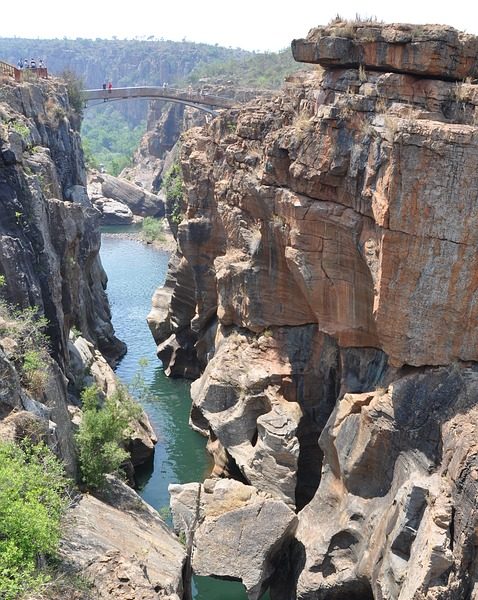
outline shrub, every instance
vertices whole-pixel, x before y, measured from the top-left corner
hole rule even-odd
[[[127,459],[128,455],[123,446],[129,432],[129,424],[132,419],[138,417],[141,411],[140,407],[131,400],[125,388],[119,387],[117,391],[103,401],[97,386],[90,386],[81,393],[83,415],[79,430],[76,436],[82,480],[88,488],[99,488],[105,483],[105,474],[112,473],[119,474],[121,466]]]
[[[177,225],[182,221],[182,213],[184,209],[183,202],[183,181],[181,169],[179,163],[175,162],[165,175],[162,186],[164,190],[166,198],[169,217],[172,222]]]
[[[0,442],[0,597],[6,600],[12,600],[25,591],[37,587],[45,578],[37,568],[40,556],[55,555],[60,537],[60,519],[67,506],[67,491],[69,482],[64,476],[61,464],[49,449],[42,444],[35,446],[25,443],[20,446],[10,443]]]
[[[26,351],[23,357],[23,363],[21,368],[22,374],[22,381],[26,388],[35,394],[40,394],[44,391],[47,381],[48,375],[46,370],[47,364],[47,359],[46,350],[42,349],[34,349]]]
[[[164,227],[162,219],[157,219],[153,217],[145,217],[142,224],[142,236],[144,240],[148,242],[152,242],[156,240],[160,240],[164,239]]]
[[[67,87],[68,95],[70,104],[77,114],[80,116],[82,115],[84,102],[82,92],[83,87],[83,82],[81,78],[74,72],[69,70],[65,70],[60,75],[64,80]]]
[[[18,348],[16,355],[15,364],[19,371],[23,385],[32,392],[38,394],[43,392],[47,380],[48,358],[48,339],[44,332],[48,322],[46,318],[39,316],[38,307],[30,307],[20,310],[15,310],[5,302],[0,301],[0,315],[3,319],[0,334],[10,337],[15,340]]]

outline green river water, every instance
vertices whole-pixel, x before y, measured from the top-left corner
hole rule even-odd
[[[120,379],[129,384],[140,369],[139,364],[140,359],[147,359],[148,363],[143,372],[146,384],[154,397],[142,403],[158,436],[153,465],[141,473],[141,496],[156,509],[164,513],[169,504],[168,484],[202,481],[210,470],[210,460],[205,448],[205,439],[188,426],[190,403],[189,382],[165,377],[160,361],[155,356],[155,344],[145,320],[151,306],[151,298],[156,287],[163,283],[166,275],[169,254],[133,240],[114,236],[102,235],[101,260],[108,276],[107,291],[112,311],[112,318],[117,336],[127,344],[128,352],[118,366],[116,372]],[[200,577],[193,580],[193,596],[195,600],[247,600],[247,596],[241,583]]]

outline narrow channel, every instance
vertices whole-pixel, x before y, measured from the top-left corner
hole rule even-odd
[[[122,230],[109,227],[107,232],[102,235],[101,259],[108,277],[108,293],[116,335],[128,345],[128,352],[117,367],[116,374],[125,384],[131,384],[133,377],[141,370],[140,361],[146,358],[147,364],[143,369],[143,377],[152,397],[144,401],[143,405],[158,436],[153,465],[142,473],[142,478],[140,495],[164,516],[169,504],[168,483],[183,483],[203,480],[211,468],[210,460],[205,448],[205,439],[190,428],[188,423],[190,406],[189,381],[167,378],[155,353],[155,344],[145,320],[151,306],[151,298],[156,287],[163,284],[166,274],[169,254],[132,239],[111,234]],[[225,581],[204,577],[195,577],[193,584],[193,600],[248,600],[243,586],[239,582]]]

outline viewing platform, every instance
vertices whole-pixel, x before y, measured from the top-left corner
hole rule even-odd
[[[20,82],[24,80],[24,74],[26,73],[42,78],[48,78],[48,73],[47,68],[43,67],[29,67],[20,69],[6,62],[0,61],[0,77],[11,77],[15,79],[15,81]]]

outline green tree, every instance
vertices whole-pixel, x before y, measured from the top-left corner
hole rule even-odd
[[[142,232],[141,232],[143,239],[147,242],[151,242],[164,239],[164,229],[163,220],[152,217],[145,217],[142,223]]]
[[[164,177],[162,187],[165,193],[167,208],[167,212],[169,219],[174,225],[178,225],[182,221],[184,209],[183,194],[183,179],[180,164],[176,161],[167,172]]]
[[[84,100],[83,98],[82,91],[84,86],[82,78],[80,77],[73,71],[66,69],[60,75],[66,83],[70,104],[77,114],[81,117],[83,113]]]
[[[10,443],[0,442],[0,598],[7,600],[12,600],[24,591],[33,589],[46,579],[37,567],[39,557],[55,555],[60,537],[60,519],[68,504],[67,490],[69,483],[65,477],[60,462],[44,444],[34,446],[25,442],[20,446]]]
[[[103,400],[97,386],[90,386],[83,391],[81,396],[83,413],[82,420],[76,437],[82,480],[88,488],[99,488],[104,484],[106,473],[120,473],[121,465],[128,459],[128,454],[124,448],[124,444],[128,436],[130,420],[138,417],[141,412],[140,407],[131,400],[125,388],[119,386],[115,393]]]

